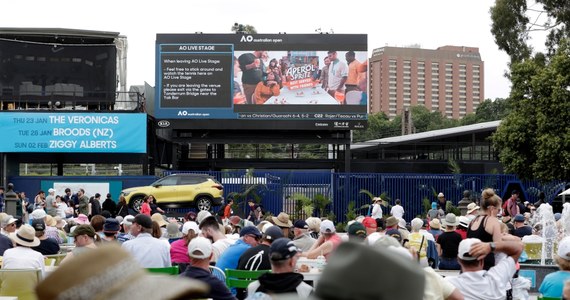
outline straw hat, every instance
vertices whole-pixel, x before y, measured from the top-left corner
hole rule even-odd
[[[429,223],[430,228],[435,229],[439,229],[441,228],[441,224],[439,219],[435,218],[436,219],[431,220]]]
[[[35,229],[31,226],[27,224],[25,224],[20,227],[16,232],[10,233],[10,238],[15,242],[20,245],[30,247],[35,247],[39,245],[40,244],[40,240],[35,236]]]
[[[51,215],[46,215],[45,219],[45,223],[47,226],[54,227],[56,226],[57,222]]]
[[[276,225],[280,227],[287,227],[289,228],[293,226],[292,222],[291,222],[288,214],[286,213],[282,212],[276,217],[272,217],[272,219],[275,224]]]
[[[158,223],[160,227],[164,227],[168,225],[168,222],[165,221],[163,217],[160,213],[156,213],[151,216],[151,220],[156,222]]]
[[[481,208],[474,203],[470,203],[467,207],[467,214],[469,214],[476,210],[478,210]]]
[[[390,227],[394,226],[398,224],[398,219],[395,217],[391,216],[386,219],[386,227]]]
[[[72,263],[64,263],[38,284],[36,288],[36,292],[39,299],[53,300],[58,299],[62,300],[69,299],[79,300],[104,299],[110,300],[131,299],[186,299],[205,298],[208,289],[207,285],[199,281],[187,278],[180,278],[176,276],[152,275],[142,268],[130,254],[119,246],[110,243],[71,258]]]
[[[459,225],[459,221],[456,216],[456,215],[452,213],[448,213],[443,221],[443,225],[446,226],[455,226]]]

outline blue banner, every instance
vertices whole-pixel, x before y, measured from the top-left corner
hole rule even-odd
[[[147,127],[147,114],[135,113],[62,113],[58,112],[46,113],[2,112],[0,116],[0,128],[2,128],[2,140],[0,144],[0,152],[54,152],[77,153],[146,153]]]

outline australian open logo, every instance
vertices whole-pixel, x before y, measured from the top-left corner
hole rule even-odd
[[[249,35],[244,35],[243,37],[242,35],[240,42],[252,42],[253,40],[253,36]]]
[[[161,127],[168,127],[170,126],[170,122],[167,120],[162,120],[158,122],[158,126]]]

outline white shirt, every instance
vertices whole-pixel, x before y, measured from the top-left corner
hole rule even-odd
[[[216,262],[217,260],[224,251],[230,246],[236,242],[236,240],[227,238],[226,239],[222,239],[218,240],[212,244],[213,256],[211,260],[212,262]]]
[[[132,254],[134,258],[138,261],[143,268],[156,268],[171,267],[171,260],[169,246],[162,241],[153,237],[148,233],[140,233],[137,237],[122,244],[122,248],[123,248]]]
[[[56,210],[56,215],[62,217],[65,221],[66,217],[66,211],[68,208],[67,204],[64,202],[59,202],[57,207]]]
[[[419,232],[421,234],[425,236],[425,237],[428,241],[432,241],[435,242],[435,238],[434,238],[433,234],[432,234],[427,231],[423,229],[420,229]]]
[[[449,297],[453,292],[455,290],[455,286],[448,281],[444,280],[444,278],[433,270],[431,267],[426,267],[422,269],[424,269],[425,279],[426,279],[424,291],[424,296],[423,300],[434,300],[445,299]]]
[[[45,272],[45,266],[44,257],[41,253],[34,250],[30,248],[18,246],[14,248],[8,249],[4,252],[2,266],[3,269],[41,269],[42,278]]]
[[[374,219],[382,218],[383,216],[383,212],[381,206],[378,204],[374,204],[373,207],[371,214],[371,217]]]
[[[348,75],[348,67],[346,63],[341,61],[338,59],[334,61],[329,65],[328,84],[329,90],[336,90],[338,89],[343,77],[349,76]],[[344,86],[340,88],[344,89]]]
[[[465,272],[457,276],[449,276],[444,278],[452,283],[455,287],[459,289],[463,295],[465,300],[473,299],[482,300],[501,300],[506,298],[506,291],[510,285],[510,280],[516,271],[515,262],[512,257],[507,257],[502,259],[493,267],[488,271],[483,270],[474,272]]]
[[[391,215],[399,219],[403,219],[404,211],[403,207],[400,205],[396,205],[392,207],[391,211]]]

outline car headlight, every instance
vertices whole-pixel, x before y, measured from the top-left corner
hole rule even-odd
[[[124,191],[120,193],[122,194],[122,195],[126,197],[127,196],[132,192],[128,191]]]

